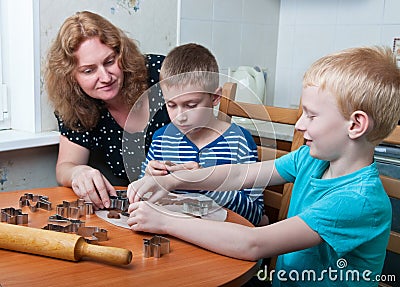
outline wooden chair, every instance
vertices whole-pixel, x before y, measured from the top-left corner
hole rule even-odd
[[[237,87],[236,83],[228,82],[223,85],[222,94],[219,109],[219,119],[230,122],[232,117],[246,118],[261,121],[283,124],[292,126],[293,130],[293,136],[291,141],[278,140],[268,139],[264,142],[261,134],[252,134],[258,146],[258,157],[260,161],[263,160],[274,159],[300,147],[304,142],[302,133],[295,130],[294,125],[301,115],[301,109],[288,108],[284,108],[240,102],[235,101],[235,96]],[[264,192],[265,205],[266,215],[268,216],[270,223],[272,223],[286,218],[290,200],[292,187],[291,182],[278,187],[268,187]]]
[[[382,275],[394,275],[386,272],[392,272],[389,270],[398,270],[398,263],[400,259],[400,232],[392,230],[390,235],[389,242],[387,248],[387,252],[384,270],[383,269]],[[400,179],[398,179],[383,175],[380,175],[381,179],[385,189],[387,193],[391,199],[394,205],[396,200],[398,205],[400,203]],[[398,125],[394,131],[382,142],[384,143],[398,145],[400,146],[400,125]],[[398,282],[390,282],[390,280],[383,281],[385,282],[380,282],[379,286],[397,286],[392,284],[398,284]],[[400,216],[400,214],[393,213],[393,217]],[[386,266],[390,264],[395,265],[395,261],[397,266]],[[392,263],[387,259],[391,258]],[[396,277],[396,281],[400,280]]]
[[[258,146],[258,160],[264,160],[275,159],[292,151],[304,144],[303,134],[295,130],[294,126],[302,112],[301,108],[296,109],[292,108],[285,108],[269,106],[261,104],[253,104],[235,101],[235,96],[237,87],[237,83],[227,82],[223,86],[221,99],[219,109],[219,119],[230,122],[232,117],[236,117],[255,120],[264,122],[287,125],[292,127],[293,132],[291,141],[283,140],[277,140],[269,138],[265,140],[262,135],[256,134],[252,134]],[[265,213],[268,217],[269,223],[273,223],[286,218],[289,206],[293,184],[290,182],[280,186],[269,186],[264,191],[264,201]],[[277,256],[266,260],[264,264],[268,264],[268,270],[275,270]]]

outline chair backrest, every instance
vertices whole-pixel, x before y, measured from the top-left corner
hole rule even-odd
[[[302,133],[295,130],[294,126],[296,122],[301,115],[301,108],[284,108],[269,106],[261,104],[253,104],[235,101],[235,97],[237,85],[236,83],[228,82],[223,86],[221,99],[219,109],[219,119],[230,122],[232,117],[237,117],[274,123],[288,125],[291,132],[290,140],[283,140],[267,139],[248,128],[252,133],[258,146],[258,156],[259,160],[265,160],[277,158],[303,145],[304,141]],[[267,188],[264,193],[266,214],[267,214],[271,223],[286,218],[287,213],[290,201],[292,186],[291,182],[282,186]]]
[[[398,224],[394,224],[390,235],[389,242],[387,248],[387,254],[384,269],[382,275],[385,275],[385,279],[389,278],[388,275],[395,275],[391,273],[395,271],[398,278],[399,274],[398,269],[398,263],[400,259],[400,232]],[[391,199],[393,207],[393,222],[398,222],[399,215],[400,209],[400,179],[387,176],[381,174],[381,179],[386,192]],[[394,131],[382,142],[385,144],[389,144],[396,145],[400,147],[400,125],[398,125]],[[390,280],[383,281],[385,282],[380,282],[379,286],[396,286],[397,282],[390,282]]]

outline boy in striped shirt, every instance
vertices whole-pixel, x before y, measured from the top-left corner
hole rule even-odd
[[[161,128],[154,133],[151,145],[142,168],[142,176],[149,175],[165,175],[176,170],[215,166],[223,164],[252,163],[257,161],[257,147],[250,133],[245,129],[233,123],[229,123],[220,120],[215,117],[213,108],[219,103],[221,96],[221,89],[219,85],[218,65],[215,58],[209,50],[200,45],[190,43],[175,48],[166,56],[160,72],[160,84],[166,104],[167,110],[171,120],[170,124]],[[207,191],[203,190],[197,191],[211,198],[217,203],[241,215],[255,225],[260,224],[264,213],[263,190],[254,188],[223,192]],[[185,193],[188,191],[176,190],[175,193]]]

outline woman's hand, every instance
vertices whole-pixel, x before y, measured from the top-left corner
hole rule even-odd
[[[86,165],[75,166],[71,178],[71,186],[73,190],[78,196],[86,201],[91,201],[96,209],[108,208],[110,204],[109,194],[115,196],[116,194],[114,187],[110,183],[98,170]]]
[[[65,136],[60,136],[59,152],[56,167],[56,175],[58,183],[64,186],[72,187],[73,191],[81,198],[87,201],[91,201],[96,209],[105,207],[108,208],[110,204],[109,195],[116,195],[115,189],[103,175],[97,170],[87,165],[89,160],[90,150],[72,142]]]

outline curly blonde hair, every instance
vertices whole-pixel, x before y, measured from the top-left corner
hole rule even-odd
[[[44,75],[45,85],[49,99],[53,106],[57,115],[63,120],[64,125],[71,129],[78,130],[89,130],[96,126],[102,109],[104,108],[104,102],[90,97],[81,89],[74,76],[77,66],[77,59],[74,53],[79,49],[80,45],[86,40],[94,37],[98,37],[102,43],[114,50],[117,56],[119,66],[123,72],[124,76],[124,81],[119,95],[124,99],[127,105],[132,106],[144,91],[148,88],[147,77],[147,70],[145,60],[145,56],[141,54],[137,46],[132,39],[128,38],[125,33],[100,15],[86,11],[82,11],[75,14],[66,19],[60,29],[56,38],[49,49],[47,63]]]

